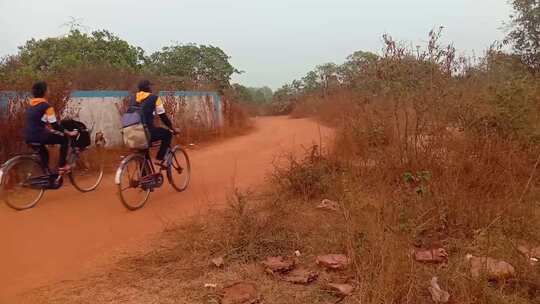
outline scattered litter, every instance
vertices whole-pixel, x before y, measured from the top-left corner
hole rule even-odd
[[[301,256],[301,252],[298,250],[297,249],[294,253],[296,257],[300,257]]]
[[[435,264],[446,263],[448,260],[448,254],[445,249],[441,248],[435,248],[437,249],[419,250],[414,250],[413,253],[413,257],[415,261],[423,263],[431,263]]]
[[[343,297],[349,296],[353,293],[355,288],[352,285],[346,284],[329,283],[328,285],[327,283],[326,289],[331,292],[338,296]]]
[[[344,269],[348,266],[350,262],[349,260],[345,255],[341,254],[329,254],[325,255],[317,256],[316,260],[316,264],[330,269],[334,269],[336,270],[340,269]]]
[[[434,276],[431,280],[430,287],[428,287],[428,289],[432,297],[432,300],[436,303],[446,303],[449,301],[450,295],[447,291],[441,289],[438,283],[438,278]]]
[[[244,282],[238,282],[223,288],[222,293],[222,304],[253,304],[260,303],[261,299],[259,293],[257,289],[256,284],[252,283]]]
[[[328,199],[324,199],[317,207],[317,209],[325,210],[330,211],[339,211],[339,204],[335,201],[330,200]]]
[[[217,288],[217,284],[209,283],[205,283],[204,286],[206,288]]]
[[[515,268],[510,264],[504,261],[497,260],[489,257],[475,257],[471,254],[467,254],[466,259],[470,261],[471,265],[471,275],[476,278],[480,277],[482,273],[486,274],[489,280],[502,280],[510,278],[515,275]]]
[[[262,262],[262,263],[265,267],[267,272],[271,274],[278,273],[282,273],[287,272],[293,269],[295,265],[294,261],[284,259],[283,257],[279,256],[277,257],[267,257],[266,261]]]
[[[218,268],[220,268],[224,266],[224,258],[222,257],[218,257],[211,260],[211,261],[214,266]]]
[[[308,284],[314,281],[318,278],[318,273],[313,271],[305,270],[307,269],[302,269],[298,268],[300,269],[295,269],[281,276],[280,279],[284,281],[296,284]]]

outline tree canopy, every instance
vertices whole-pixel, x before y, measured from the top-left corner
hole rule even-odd
[[[514,51],[522,57],[523,62],[537,72],[540,71],[540,1],[536,0],[512,0],[511,3],[514,9],[514,13],[510,16],[511,20],[511,30],[506,38],[506,42],[512,44]]]
[[[129,69],[136,70],[140,68],[144,59],[144,51],[140,48],[131,45],[117,36],[105,30],[95,31],[90,34],[83,33],[78,30],[73,30],[67,35],[59,38],[33,39],[27,41],[24,45],[19,47],[19,58],[21,63],[24,68],[36,72],[55,72],[82,67],[95,66],[108,66],[121,69]]]
[[[339,65],[332,63],[327,63],[316,66],[313,70],[308,72],[305,76],[298,80],[293,80],[290,84],[286,84],[274,92],[274,101],[284,101],[292,99],[296,96],[307,93],[314,93],[318,92],[324,96],[330,87],[341,86],[353,87],[358,84],[354,82],[358,75],[365,72],[367,66],[374,64],[379,60],[379,56],[371,52],[357,51],[349,56],[343,64]]]
[[[232,88],[234,99],[238,101],[243,103],[258,104],[262,104],[266,103],[271,102],[274,94],[271,88],[267,87],[256,88],[254,87],[247,87],[240,84],[233,84]]]
[[[158,75],[173,76],[175,82],[181,85],[191,83],[197,86],[208,85],[215,85],[221,89],[229,87],[232,75],[240,72],[229,63],[230,57],[222,50],[218,47],[212,46],[191,44],[168,46],[152,54],[147,61],[147,66],[148,70]]]
[[[230,64],[228,55],[217,46],[190,44],[166,46],[147,57],[142,48],[135,46],[106,30],[95,31],[89,34],[83,32],[77,29],[72,29],[68,34],[60,37],[40,39],[30,39],[24,45],[20,46],[17,54],[4,57],[0,61],[0,80],[4,83],[14,83],[22,78],[26,83],[28,79],[49,78],[54,75],[62,75],[67,79],[73,78],[75,87],[79,78],[84,83],[83,87],[91,87],[93,82],[97,89],[104,86],[103,82],[113,82],[112,87],[116,83],[113,78],[123,78],[127,75],[131,75],[130,79],[142,76],[159,79],[160,83],[165,84],[176,89],[193,89],[200,88],[221,90],[229,87],[232,75],[240,72]]]

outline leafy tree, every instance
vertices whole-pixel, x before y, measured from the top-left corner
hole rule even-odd
[[[273,92],[269,87],[265,87],[259,88],[251,87],[247,89],[250,91],[250,92],[253,102],[261,104],[264,103],[269,102],[272,100]]]
[[[321,65],[317,66],[316,71],[320,78],[323,92],[323,94],[326,94],[326,92],[333,84],[337,84],[337,78],[338,68],[336,64],[332,63],[328,63]]]
[[[319,78],[320,78],[317,72],[315,71],[309,71],[302,79],[302,86],[304,90],[308,91],[312,91],[318,89],[320,84],[319,83]]]
[[[313,70],[309,72],[299,80],[293,80],[290,84],[286,84],[275,92],[273,100],[279,102],[286,100],[295,100],[295,97],[305,93],[315,92],[319,91],[322,95],[326,94],[329,88],[344,85],[350,87],[358,85],[356,80],[379,60],[379,56],[370,52],[358,51],[347,57],[347,61],[343,64],[339,66],[333,63],[328,63],[319,65]]]
[[[266,86],[265,87],[257,88],[251,88],[255,90],[256,90],[257,93],[256,93],[260,98],[259,100],[264,103],[269,102],[272,100],[273,94],[273,90],[270,88]]]
[[[208,86],[213,86],[219,89],[224,89],[230,86],[230,80],[233,74],[241,72],[232,66],[229,62],[230,57],[222,50],[219,47],[191,44],[182,45],[168,46],[159,51],[152,54],[147,62],[147,70],[157,74],[158,75],[171,76],[176,84],[183,86],[193,85],[197,87]]]
[[[511,3],[514,9],[514,14],[510,15],[512,28],[507,37],[505,42],[512,44],[515,52],[521,56],[524,63],[531,67],[536,72],[540,71],[540,0],[512,0]]]
[[[353,86],[356,78],[361,74],[366,72],[368,68],[379,60],[379,56],[373,53],[361,51],[357,51],[352,54],[348,56],[346,62],[341,65],[338,69],[339,78],[342,83],[347,86]]]
[[[231,86],[233,93],[234,99],[240,102],[244,103],[261,104],[269,102],[272,100],[273,92],[269,87],[256,88],[252,87],[246,87],[242,85],[238,84],[234,84]]]
[[[23,46],[19,47],[19,56],[20,63],[24,70],[31,73],[51,73],[75,69],[83,67],[102,66],[107,66],[119,69],[127,69],[136,70],[140,67],[144,57],[144,53],[141,48],[133,46],[111,33],[105,30],[95,31],[89,35],[78,30],[71,30],[68,35],[59,38],[33,39],[26,42]]]
[[[234,100],[241,103],[252,103],[254,102],[253,98],[252,93],[249,88],[246,87],[240,84],[233,84],[231,87],[233,96],[233,100]]]
[[[320,65],[315,68],[315,70],[309,72],[302,78],[300,83],[293,85],[297,90],[303,90],[304,92],[308,92],[317,90],[321,90],[323,95],[332,83],[337,81],[338,66],[333,63],[325,63],[327,64]]]
[[[296,95],[296,91],[293,87],[292,85],[286,84],[280,88],[275,91],[273,97],[274,101],[278,101],[278,102],[291,100],[292,97]]]

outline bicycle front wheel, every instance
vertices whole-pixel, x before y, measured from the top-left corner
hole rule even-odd
[[[98,187],[102,180],[104,173],[104,153],[103,149],[97,147],[94,149],[90,149],[81,153],[76,154],[72,154],[72,158],[69,163],[73,166],[69,175],[70,181],[77,190],[83,193],[93,191]]]
[[[147,201],[150,194],[150,188],[144,188],[141,183],[141,179],[145,176],[151,173],[151,171],[147,161],[142,155],[136,154],[132,154],[124,159],[117,170],[116,177],[116,182],[118,186],[120,199],[123,205],[130,210],[136,210],[142,208]]]
[[[42,197],[44,193],[44,188],[32,184],[32,181],[37,179],[46,175],[44,170],[39,161],[32,157],[22,156],[12,160],[0,171],[1,195],[7,205],[16,210],[24,210],[34,207]]]
[[[190,179],[190,171],[191,173],[190,161],[187,152],[179,146],[177,146],[172,149],[171,153],[171,157],[170,164],[167,171],[167,177],[169,182],[174,189],[180,192],[185,191],[189,185]]]

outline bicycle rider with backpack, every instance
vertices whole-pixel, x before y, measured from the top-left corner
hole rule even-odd
[[[138,85],[138,91],[135,95],[131,103],[131,105],[139,106],[141,108],[142,120],[148,130],[150,137],[150,142],[161,141],[159,149],[156,158],[158,162],[155,164],[163,168],[167,166],[163,162],[168,149],[169,149],[171,142],[173,133],[175,134],[179,133],[179,130],[174,128],[169,118],[166,113],[162,100],[156,95],[152,93],[152,85],[150,81],[146,80],[141,80]],[[157,114],[163,123],[168,129],[155,126],[154,121],[154,116]]]

